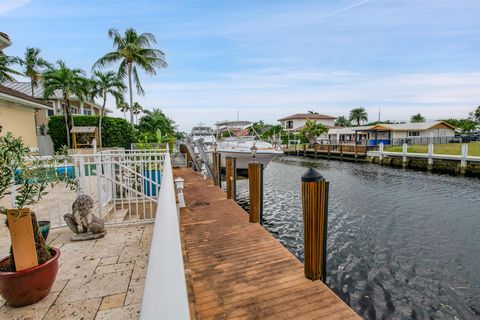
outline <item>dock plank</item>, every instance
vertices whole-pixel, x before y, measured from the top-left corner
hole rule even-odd
[[[330,290],[326,285],[319,281],[312,282],[304,277],[302,263],[260,225],[248,222],[248,216],[244,210],[233,201],[226,199],[225,193],[208,180],[204,180],[201,175],[188,168],[179,168],[174,170],[174,175],[185,179],[184,195],[188,208],[182,208],[180,213],[181,231],[188,285],[189,297],[191,304],[192,319],[361,319],[358,315]]]

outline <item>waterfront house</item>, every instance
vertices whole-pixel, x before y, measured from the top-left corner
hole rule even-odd
[[[329,140],[345,142],[364,142],[370,145],[376,145],[381,142],[385,144],[398,144],[403,142],[412,143],[421,138],[441,138],[446,141],[455,136],[455,127],[443,121],[435,121],[433,122],[410,123],[388,124],[380,124],[369,126],[347,127],[337,127],[329,129],[328,136]]]
[[[44,90],[43,84],[41,81],[34,89],[34,97],[43,100],[53,108],[51,108],[42,112],[38,112],[36,121],[38,126],[48,123],[48,117],[55,115],[62,115],[65,102],[60,92],[56,92],[55,95],[47,100],[44,99]],[[71,110],[72,114],[85,115],[99,115],[101,111],[101,106],[92,101],[88,101],[80,102],[74,95],[70,100]],[[30,82],[7,81],[3,84],[5,86],[30,96],[32,95]],[[113,111],[107,108],[105,110],[106,113],[110,113]]]
[[[36,113],[43,113],[51,111],[52,107],[42,101],[7,87],[0,85],[0,136],[2,136],[9,132],[18,137],[21,137],[27,146],[33,149],[38,149],[36,123]]]
[[[278,120],[281,124],[285,131],[289,133],[299,133],[306,123],[306,119],[312,120],[329,128],[333,128],[335,121],[337,117],[326,115],[321,114],[313,112],[307,113],[299,113],[282,118]]]

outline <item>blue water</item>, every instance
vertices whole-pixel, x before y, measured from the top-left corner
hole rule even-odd
[[[265,171],[264,211],[265,227],[299,259],[303,261],[303,229],[301,207],[300,178],[309,166],[319,169],[330,183],[330,199],[328,239],[327,283],[336,293],[365,319],[480,319],[480,179],[403,170],[371,164],[363,164],[292,157],[283,157],[272,162]],[[248,182],[240,179],[237,183],[239,203],[248,206]]]

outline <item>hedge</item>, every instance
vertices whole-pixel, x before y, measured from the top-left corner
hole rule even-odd
[[[102,122],[102,141],[103,147],[121,147],[129,149],[132,143],[135,142],[135,132],[133,126],[124,119],[111,117],[103,117]],[[50,116],[48,124],[48,130],[53,142],[55,150],[59,150],[63,145],[67,145],[67,141],[65,125],[65,120],[63,116]],[[74,126],[98,126],[99,118],[98,116],[90,115],[79,115],[73,116]]]

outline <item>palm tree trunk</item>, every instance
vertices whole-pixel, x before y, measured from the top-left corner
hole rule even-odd
[[[128,63],[128,69],[129,85],[130,103],[130,121],[133,126],[133,124],[134,120],[132,106],[133,106],[133,102],[132,83],[132,77],[131,79],[132,73],[132,63]]]
[[[66,129],[67,145],[70,149],[71,148],[70,137],[70,126],[69,121],[70,123],[69,116],[69,111],[68,100],[69,99],[65,98],[64,99],[65,104],[63,112],[64,113]]]
[[[33,80],[31,80],[31,88],[32,98],[34,98],[34,87]]]
[[[102,122],[103,116],[105,112],[106,98],[106,92],[104,92],[104,98],[102,107],[99,119],[99,145],[101,149],[102,147]]]

